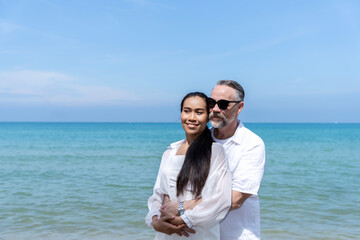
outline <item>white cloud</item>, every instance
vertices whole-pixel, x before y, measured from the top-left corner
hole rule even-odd
[[[48,103],[58,105],[121,105],[122,102],[127,101],[134,101],[139,100],[135,95],[128,91],[123,90],[104,85],[90,85],[76,78],[65,74],[54,72],[28,71],[15,71],[11,72],[0,72],[0,103],[13,103],[24,104],[39,103],[44,104]]]

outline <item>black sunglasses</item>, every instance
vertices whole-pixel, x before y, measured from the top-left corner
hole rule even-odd
[[[242,101],[230,101],[222,99],[220,100],[216,101],[213,99],[212,98],[208,98],[208,102],[209,108],[214,108],[216,104],[217,104],[220,109],[223,110],[227,109],[227,106],[228,108],[229,103],[236,102],[234,103],[239,103]]]

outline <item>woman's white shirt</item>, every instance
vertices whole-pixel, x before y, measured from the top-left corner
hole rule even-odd
[[[202,202],[191,210],[186,210],[182,217],[187,226],[195,230],[197,234],[190,234],[190,239],[220,239],[219,222],[226,216],[231,204],[231,176],[223,147],[217,143],[213,143],[210,167],[209,173],[201,194]],[[171,201],[175,201],[179,202],[194,199],[194,197],[190,190],[192,186],[188,186],[184,193],[178,197],[176,195],[176,182],[178,174],[182,167],[185,157],[184,155],[175,155],[178,149],[185,140],[174,143],[164,152],[156,181],[153,191],[153,195],[149,198],[148,203],[149,212],[146,217],[146,223],[150,226],[154,215],[160,216],[159,208],[161,207],[163,200],[165,194],[169,195]],[[157,232],[156,239],[181,239],[176,234],[168,235]]]

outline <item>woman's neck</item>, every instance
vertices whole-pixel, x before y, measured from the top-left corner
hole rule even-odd
[[[195,139],[196,138],[186,136],[185,143],[189,146]]]
[[[196,138],[196,136],[188,135],[187,135],[185,140],[183,144],[178,148],[176,155],[186,155],[187,150],[190,145]]]
[[[189,146],[188,142],[185,140],[183,144],[181,144],[176,153],[176,155],[186,155],[187,150]]]

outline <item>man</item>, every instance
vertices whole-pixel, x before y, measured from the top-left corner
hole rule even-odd
[[[244,106],[244,91],[240,84],[231,80],[220,80],[213,89],[209,100],[210,110],[210,120],[213,127],[212,129],[213,139],[223,145],[228,158],[230,170],[232,174],[232,205],[228,214],[220,224],[221,236],[221,240],[236,239],[260,239],[260,212],[259,199],[257,194],[260,186],[264,171],[265,161],[265,147],[263,141],[259,137],[249,130],[237,119]]]
[[[264,171],[265,161],[265,147],[263,141],[255,134],[249,130],[237,119],[244,106],[244,91],[241,85],[235,81],[231,80],[220,80],[213,89],[209,99],[210,115],[210,120],[213,127],[211,130],[214,141],[218,142],[222,144],[226,152],[232,177],[232,204],[230,210],[225,218],[220,224],[220,228],[221,240],[256,239],[260,239],[260,212],[259,199],[257,194],[260,186]],[[166,222],[175,216],[171,217],[165,214],[170,212],[174,214],[179,209],[187,210],[196,207],[196,205],[201,203],[201,199],[178,203],[171,202],[164,205],[161,211],[166,216],[159,220],[159,224],[163,227],[162,231],[170,234],[175,232],[188,236],[187,232],[196,234],[190,229],[186,228],[179,233],[179,228]]]

